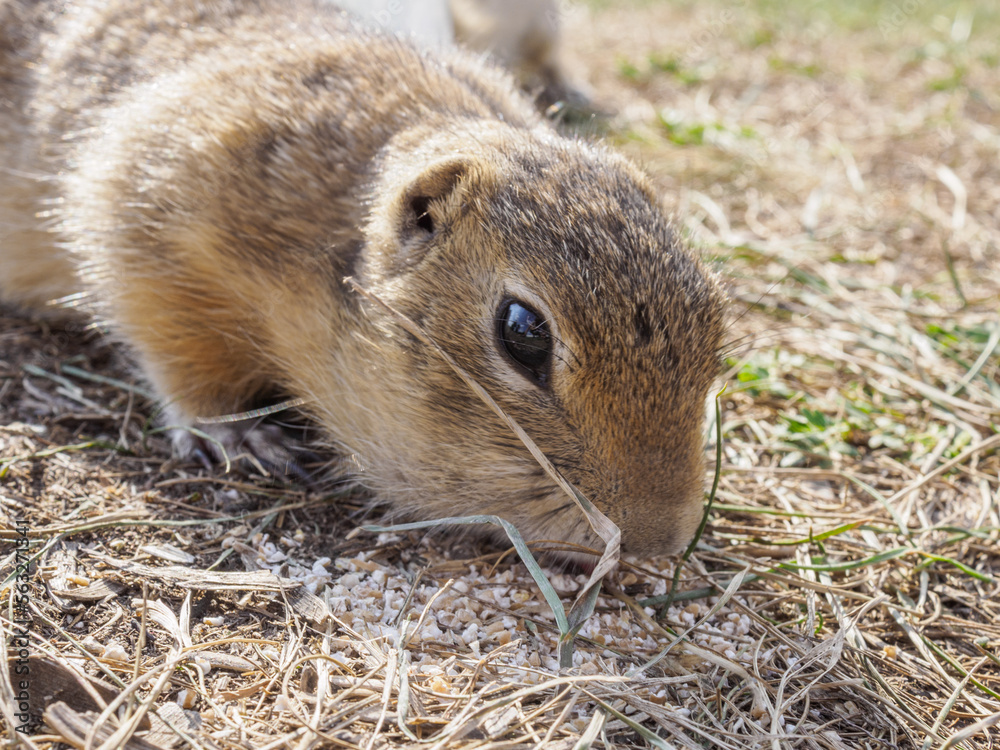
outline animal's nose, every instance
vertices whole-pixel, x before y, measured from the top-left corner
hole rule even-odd
[[[616,492],[604,502],[606,515],[619,526],[622,532],[622,545],[625,550],[638,555],[670,554],[682,551],[689,543],[699,525],[703,512],[704,482],[704,467],[700,458],[683,464],[666,465],[647,462],[631,470],[627,481],[614,482]]]

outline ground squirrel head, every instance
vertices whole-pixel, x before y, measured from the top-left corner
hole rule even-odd
[[[523,427],[566,478],[622,528],[624,549],[638,553],[672,552],[686,544],[700,519],[704,474],[703,414],[708,387],[717,373],[724,318],[722,293],[713,277],[677,240],[646,178],[626,160],[602,148],[536,132],[497,129],[491,136],[479,132],[460,154],[443,143],[428,147],[422,163],[386,161],[384,182],[403,186],[373,205],[361,280],[363,285],[421,326]],[[599,547],[578,509],[545,475],[512,433],[435,353],[402,329],[389,313],[370,305],[367,316],[382,330],[379,375],[395,392],[386,426],[396,437],[385,441],[413,454],[396,456],[397,477],[382,489],[421,515],[495,513],[515,521],[526,538],[566,540]]]

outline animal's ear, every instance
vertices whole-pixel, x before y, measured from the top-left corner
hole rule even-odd
[[[463,191],[459,188],[468,170],[468,164],[462,159],[453,159],[432,164],[419,173],[403,193],[399,228],[403,247],[414,250],[426,240],[443,230],[461,209]]]
[[[468,198],[468,183],[472,177],[471,160],[460,157],[448,157],[421,164],[391,165],[381,179],[382,189],[375,196],[375,203],[364,232],[367,236],[366,273],[371,279],[378,276],[391,277],[405,273],[418,265],[442,244],[436,240],[452,230],[461,216]]]

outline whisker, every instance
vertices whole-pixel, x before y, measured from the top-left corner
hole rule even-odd
[[[783,276],[776,280],[763,292],[758,297],[756,301],[747,305],[743,311],[734,319],[730,322],[730,327],[734,326],[742,320],[750,311],[761,307],[761,302],[764,298],[772,293],[775,288],[787,280],[796,271],[802,270],[800,264],[786,268],[786,272]]]

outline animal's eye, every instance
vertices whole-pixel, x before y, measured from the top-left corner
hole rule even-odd
[[[499,323],[498,335],[503,350],[517,363],[527,370],[533,379],[542,384],[547,379],[552,352],[552,338],[547,324],[541,316],[529,307],[516,300],[508,300],[501,305],[497,316]]]

